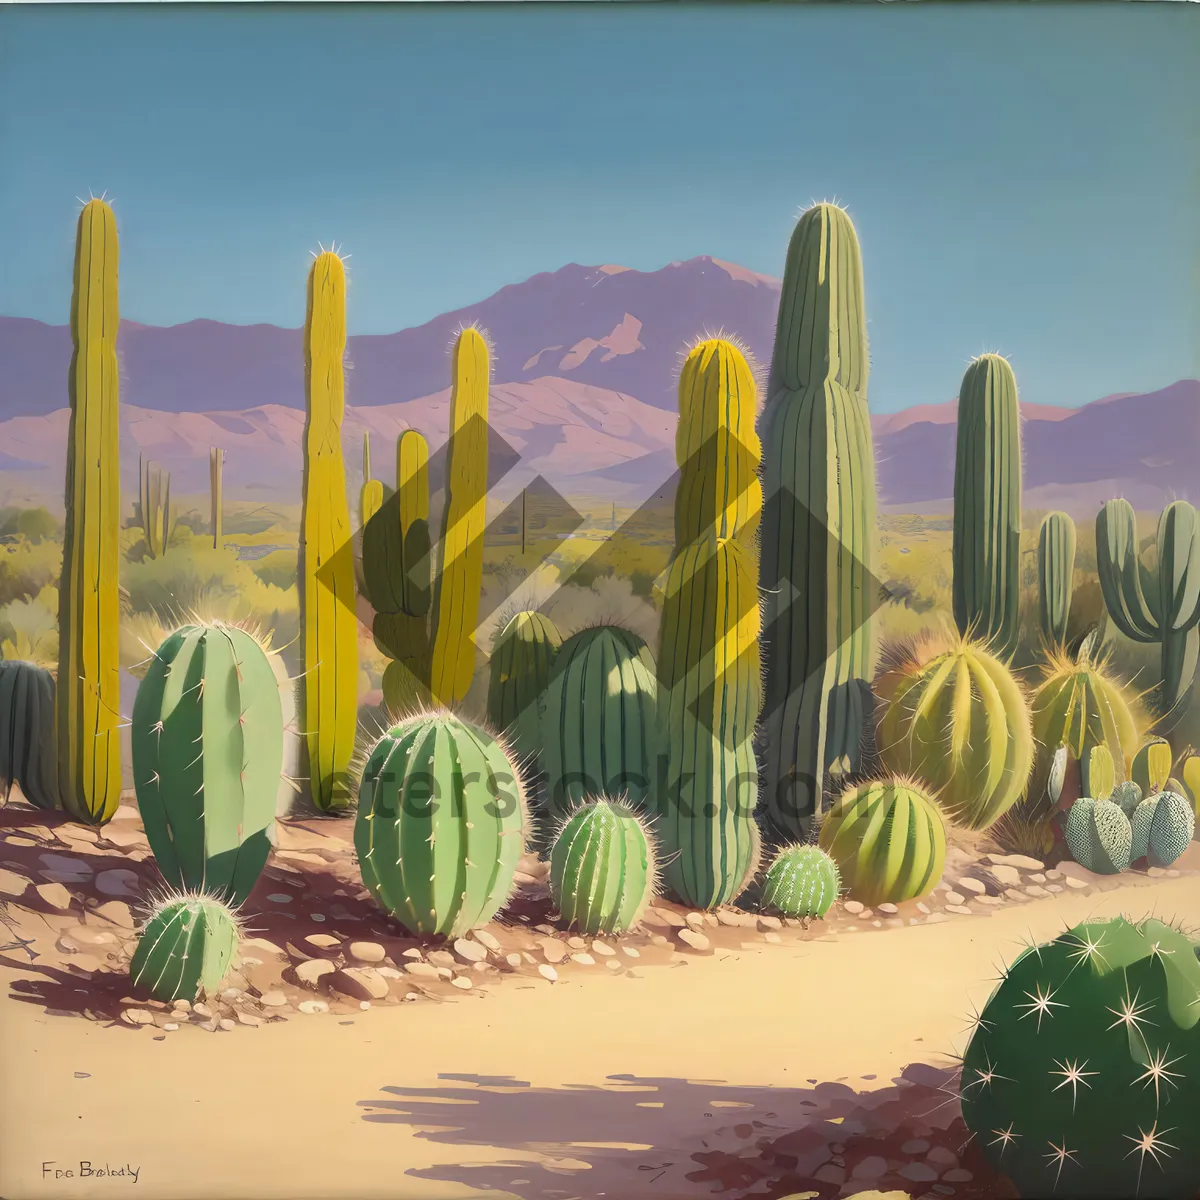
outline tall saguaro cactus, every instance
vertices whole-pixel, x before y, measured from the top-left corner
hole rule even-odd
[[[327,813],[347,810],[352,802],[348,770],[356,735],[358,663],[355,573],[352,555],[348,551],[351,535],[341,431],[345,405],[343,356],[346,340],[344,265],[336,253],[323,251],[314,261],[309,275],[304,344],[307,409],[304,464],[304,497],[300,543],[301,611],[304,659],[305,724],[311,792],[315,804]]]
[[[1065,643],[1071,604],[1076,546],[1076,532],[1073,520],[1067,513],[1053,512],[1045,517],[1039,531],[1038,554],[1039,612],[1042,637],[1048,645],[1060,645]]]
[[[765,503],[760,580],[765,595],[766,725],[766,809],[782,835],[801,836],[825,807],[825,772],[840,776],[857,770],[873,705],[870,689],[874,654],[871,626],[878,586],[874,576],[876,509],[875,470],[866,396],[869,366],[860,250],[850,217],[835,205],[819,204],[802,215],[789,244],[762,428]]]
[[[222,549],[223,493],[223,473],[224,449],[210,448],[210,479],[211,523],[214,549]]]
[[[1119,499],[1105,503],[1096,520],[1097,569],[1108,612],[1122,633],[1139,643],[1161,643],[1163,708],[1169,713],[1183,706],[1191,693],[1200,651],[1200,516],[1191,504],[1179,500],[1167,506],[1160,515],[1156,536],[1157,560],[1152,570],[1142,562],[1134,510],[1127,500]]]
[[[65,497],[66,514],[59,614],[60,648],[56,709],[60,785],[65,807],[78,819],[98,825],[111,819],[118,807],[121,785],[119,692],[118,591],[120,518],[118,432],[118,237],[114,213],[103,200],[90,200],[78,221],[70,325],[74,350],[69,375],[70,416]]]
[[[984,354],[972,362],[963,377],[958,403],[953,536],[953,613],[960,633],[987,642],[992,653],[1010,658],[1018,638],[1020,591],[1021,478],[1021,437],[1017,386],[1010,364],[998,354]]]

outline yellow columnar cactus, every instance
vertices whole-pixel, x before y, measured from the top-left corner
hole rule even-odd
[[[360,527],[364,529],[372,517],[381,509],[383,502],[383,482],[371,478],[370,436],[367,431],[364,435],[363,452],[363,482],[360,498]]]

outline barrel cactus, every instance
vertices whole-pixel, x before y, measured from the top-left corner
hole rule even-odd
[[[501,742],[487,731],[442,709],[410,716],[385,733],[371,750],[362,773],[354,835],[363,882],[381,907],[411,934],[456,937],[491,920],[507,901],[512,891],[515,869],[523,851],[527,825],[526,804],[517,766]]]
[[[1039,531],[1037,564],[1038,568],[1039,615],[1042,638],[1048,646],[1061,645],[1066,642],[1073,589],[1073,581],[1076,550],[1076,532],[1074,522],[1067,513],[1053,511],[1044,518]]]
[[[591,795],[627,795],[633,806],[643,808],[655,778],[657,750],[657,684],[654,661],[646,644],[637,634],[614,625],[598,625],[579,631],[564,641],[558,653],[540,709],[546,814],[559,821]]]
[[[841,891],[841,878],[836,861],[826,852],[815,845],[790,845],[781,849],[767,870],[761,891],[761,905],[764,910],[777,912],[786,917],[806,919],[825,916]]]
[[[490,660],[490,678],[487,699],[488,718],[491,725],[504,733],[516,753],[525,761],[531,763],[539,757],[541,743],[539,709],[541,699],[550,681],[555,660],[562,641],[559,631],[548,617],[536,611],[523,611],[515,614],[505,623],[496,640]]]
[[[1110,799],[1118,805],[1131,821],[1134,812],[1143,799],[1143,792],[1139,785],[1131,780],[1116,785]]]
[[[1131,862],[1146,858],[1148,865],[1156,867],[1167,867],[1177,860],[1187,848],[1195,833],[1195,817],[1191,804],[1181,795],[1171,792],[1164,792],[1143,800],[1134,811],[1131,821],[1132,833]]]
[[[55,683],[49,671],[32,663],[4,659],[0,664],[0,797],[7,802],[13,785],[17,785],[25,799],[36,808],[54,809],[59,802],[55,733]]]
[[[1195,1115],[1200,1111],[1200,966],[1195,947],[1177,930],[1154,919],[1135,924],[1120,918],[1076,926],[1048,943],[1030,946],[1009,966],[984,1007],[964,1055],[960,1087],[963,1118],[993,1170],[1011,1179],[1022,1198],[1062,1197],[1077,1200],[1127,1200],[1132,1197],[1192,1197],[1200,1183],[1200,1140],[1194,1136]]]
[[[621,933],[635,925],[655,892],[657,861],[652,838],[648,834],[644,818],[623,802],[602,798],[584,805],[568,817],[558,834],[550,856],[550,893],[565,923],[589,935]]]
[[[1064,832],[1067,845],[1073,859],[1083,867],[1097,874],[1116,874],[1127,869],[1131,863],[1132,829],[1130,820],[1118,804],[1110,800],[1098,800],[1088,797],[1081,797],[1071,806]]]
[[[960,637],[947,644],[936,638],[924,639],[899,656],[897,662],[882,674],[876,688],[884,706],[877,746],[888,770],[922,779],[937,795],[938,802],[952,822],[972,829],[986,829],[1014,805],[1025,790],[1035,757],[1029,706],[1022,689],[1005,664],[979,644]]]
[[[821,824],[818,844],[836,861],[851,897],[868,905],[919,898],[929,893],[941,878],[945,863],[946,837],[945,821],[937,805],[915,781],[899,778],[866,783],[841,795]]]
[[[239,905],[250,893],[270,853],[283,760],[284,728],[279,684],[267,652],[251,633],[235,625],[186,625],[169,636],[153,655],[134,700],[131,731],[135,793],[149,843],[163,877],[176,889],[204,892]]]
[[[145,989],[156,999],[167,1002],[178,1000],[194,1001],[201,992],[212,994],[226,976],[238,944],[240,929],[237,913],[217,897],[199,894],[170,895],[156,906],[141,931],[130,965],[130,976],[134,985]]]

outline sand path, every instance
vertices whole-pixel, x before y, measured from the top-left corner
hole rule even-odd
[[[610,1191],[614,1180],[643,1181],[660,1160],[695,1137],[721,1105],[776,1113],[787,1106],[787,1090],[814,1080],[848,1079],[857,1089],[885,1086],[911,1062],[936,1063],[963,1043],[964,1015],[987,998],[997,963],[1011,958],[1029,934],[1041,940],[1088,916],[1200,916],[1200,876],[1191,875],[1085,896],[1066,895],[975,918],[732,952],[627,976],[509,985],[446,1003],[371,1010],[346,1021],[325,1014],[216,1036],[189,1026],[155,1041],[151,1031],[57,1017],[10,997],[7,983],[21,973],[4,969],[0,1017],[0,1191],[5,1200],[81,1196],[203,1200],[286,1197],[400,1198],[633,1196],[633,1185]],[[139,1168],[139,1178],[78,1176],[79,1161]],[[683,1192],[639,1190],[638,1195],[712,1195],[706,1184]],[[43,1177],[43,1163],[77,1171],[73,1178]],[[489,1088],[482,1077],[512,1077],[519,1088]],[[522,1161],[553,1182],[533,1189]]]

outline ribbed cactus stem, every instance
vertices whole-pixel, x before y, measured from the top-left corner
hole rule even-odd
[[[221,549],[223,542],[223,474],[224,450],[219,448],[211,448],[210,453],[210,478],[211,524],[214,549]]]
[[[845,211],[823,203],[803,214],[790,241],[784,274],[767,399],[760,428],[765,449],[761,581],[765,604],[766,720],[766,808],[782,834],[800,838],[826,806],[825,776],[857,771],[872,707],[873,643],[870,627],[879,587],[872,574],[876,534],[875,468],[866,396],[869,367],[860,252],[855,231]]]
[[[970,364],[959,391],[954,499],[953,553],[953,613],[960,632],[988,643],[992,653],[1009,658],[1016,646],[1019,625],[1021,502],[1021,436],[1017,386],[1010,364],[999,355],[985,354]]]
[[[1038,553],[1039,616],[1042,637],[1048,645],[1061,645],[1066,642],[1072,596],[1076,543],[1075,523],[1067,513],[1053,512],[1045,517],[1039,530]]]
[[[160,465],[151,461],[145,461],[139,454],[139,514],[147,550],[151,558],[159,558],[164,555],[168,546],[173,526],[170,497],[170,474],[162,469]]]
[[[360,496],[360,528],[365,529],[369,521],[383,507],[383,482],[373,479],[371,474],[370,433],[365,432],[363,442],[363,483]]]
[[[114,213],[102,200],[90,200],[78,220],[70,326],[74,348],[69,377],[70,416],[66,478],[63,568],[59,591],[60,650],[56,706],[60,782],[65,806],[77,818],[96,825],[110,820],[118,807],[121,787],[120,741],[119,596],[120,534],[118,369],[118,238]]]
[[[307,417],[305,433],[304,498],[300,544],[301,613],[304,662],[305,727],[311,792],[315,804],[326,812],[344,811],[352,804],[348,771],[356,736],[358,667],[356,587],[341,432],[345,406],[343,356],[346,344],[345,275],[342,260],[333,252],[320,253],[310,270],[304,341]]]

